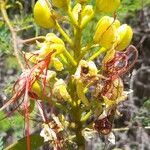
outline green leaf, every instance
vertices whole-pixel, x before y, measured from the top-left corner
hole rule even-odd
[[[38,134],[33,134],[31,135],[30,136],[30,141],[31,139],[30,146],[31,150],[38,150],[36,149],[44,144],[44,139]],[[27,148],[26,137],[25,137],[21,139],[11,145],[4,149],[5,150],[26,150]]]

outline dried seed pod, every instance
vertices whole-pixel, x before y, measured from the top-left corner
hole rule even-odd
[[[110,121],[109,121],[107,117],[104,117],[106,118],[96,120],[94,123],[94,125],[93,125],[95,130],[100,133],[104,135],[106,135],[110,133],[112,129],[112,125]]]

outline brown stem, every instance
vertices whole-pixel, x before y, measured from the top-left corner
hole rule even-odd
[[[28,38],[30,39],[21,40],[20,43],[25,44],[32,44],[36,43],[36,41],[42,42],[45,41],[45,37],[43,36],[37,36],[39,37]]]
[[[7,25],[11,33],[12,37],[12,42],[14,50],[14,55],[15,55],[19,65],[20,65],[20,66],[23,71],[24,67],[24,66],[20,58],[19,53],[17,46],[17,36],[15,31],[12,25],[11,24],[7,14],[6,7],[6,2],[4,0],[0,0],[0,7],[3,18]]]

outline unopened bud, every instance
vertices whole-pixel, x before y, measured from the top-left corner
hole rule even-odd
[[[97,25],[96,30],[94,37],[94,41],[96,44],[100,44],[103,48],[104,47],[108,49],[111,48],[116,41],[117,39],[117,28],[119,27],[120,23],[118,20],[114,20],[114,18],[106,16],[102,17],[99,21]]]
[[[132,39],[133,36],[133,32],[131,27],[126,24],[121,25],[118,29],[119,41],[117,43],[117,47],[116,45],[115,49],[121,51],[125,49],[130,43]]]
[[[37,24],[42,27],[47,28],[51,28],[55,27],[55,23],[56,23],[48,6],[45,0],[38,0],[35,5],[34,8],[34,17]]]
[[[120,4],[120,0],[96,0],[96,5],[97,11],[101,12],[110,13],[115,12],[119,6]]]
[[[83,10],[81,14],[82,21],[81,22],[81,28],[83,28],[92,18],[94,14],[93,6],[91,5],[86,5]]]
[[[77,23],[79,20],[80,19],[80,24],[81,28],[83,28],[92,18],[94,14],[93,6],[91,5],[86,5],[82,10],[82,5],[79,3],[78,3],[74,6],[73,11],[74,18],[76,18]],[[79,19],[79,13],[81,13],[81,19],[80,17]]]

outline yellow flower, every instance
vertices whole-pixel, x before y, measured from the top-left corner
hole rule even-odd
[[[100,44],[103,48],[104,47],[108,49],[112,47],[113,45],[117,40],[117,36],[118,36],[117,32],[117,28],[120,26],[120,22],[118,20],[114,20],[114,18],[107,16],[105,16],[101,18],[97,24],[96,29],[96,31],[94,37],[94,41],[96,44]]]
[[[120,4],[120,0],[96,0],[96,5],[97,11],[101,12],[110,13],[115,12],[119,6]]]
[[[38,0],[35,5],[34,8],[34,17],[37,24],[42,27],[47,28],[51,28],[55,27],[55,23],[56,23],[52,15],[52,13],[51,13],[49,8],[45,0]]]
[[[121,51],[125,49],[130,43],[132,39],[133,35],[133,32],[131,27],[126,24],[121,25],[118,29],[119,41],[118,41],[116,46],[115,49]]]
[[[34,62],[32,63],[36,63],[36,62],[41,60],[45,58],[49,53],[54,51],[55,49],[55,53],[52,54],[52,58],[56,55],[57,55],[63,52],[65,48],[65,45],[63,41],[58,37],[54,34],[52,33],[48,33],[46,36],[45,40],[44,42],[39,44],[38,42],[38,46],[40,46],[40,50],[32,52],[33,53],[25,53],[26,58],[30,60],[28,61]]]
[[[46,54],[48,54],[54,50],[56,50],[56,51],[53,55],[53,56],[59,54],[63,52],[65,48],[65,45],[63,41],[58,37],[54,34],[53,33],[49,33],[46,35],[46,39],[42,46],[40,50],[40,55],[42,59],[44,57],[48,55]]]
[[[52,2],[56,7],[64,9],[67,9],[70,2],[70,0],[52,0]]]

